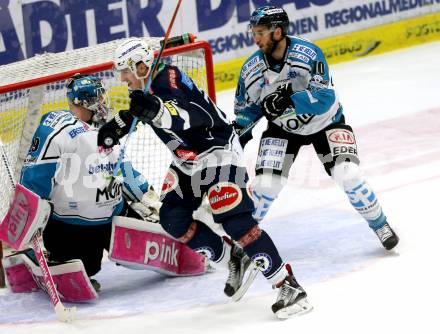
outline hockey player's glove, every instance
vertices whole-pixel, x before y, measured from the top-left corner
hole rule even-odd
[[[162,203],[159,201],[159,197],[151,185],[146,193],[145,193],[140,201],[131,203],[131,208],[135,210],[144,220],[149,222],[158,223],[159,221],[159,211]]]
[[[158,97],[149,93],[145,94],[142,90],[134,90],[130,95],[131,100],[130,103],[130,108],[129,110],[132,115],[137,117],[144,123],[151,123],[155,122],[160,119],[163,113],[163,104],[162,100]]]
[[[265,117],[270,121],[272,121],[284,113],[285,110],[290,107],[294,108],[294,104],[291,98],[293,92],[291,83],[288,83],[277,88],[277,90],[270,94],[266,96],[263,100],[261,105],[262,111]]]
[[[121,110],[114,118],[105,124],[99,129],[98,136],[98,146],[103,147],[105,150],[119,144],[119,139],[123,137],[128,134],[131,125],[133,121],[133,116],[126,110]]]
[[[236,132],[239,136],[239,140],[242,147],[244,148],[247,143],[253,138],[252,131],[253,130],[250,130],[243,134],[241,134],[241,132],[244,128],[244,127],[240,125],[235,121],[233,121],[232,124],[233,127]]]

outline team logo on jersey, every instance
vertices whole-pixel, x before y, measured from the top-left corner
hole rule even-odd
[[[242,192],[240,188],[236,184],[228,182],[220,182],[209,189],[207,194],[212,211],[215,214],[220,214],[228,211],[236,207],[241,203],[242,199]]]
[[[267,274],[272,268],[272,260],[270,256],[268,254],[264,253],[258,253],[251,258],[251,259],[254,264],[264,273],[262,274]]]
[[[213,249],[209,247],[201,247],[196,249],[195,248],[195,253],[196,252],[207,258],[211,260],[214,258],[214,254],[215,254]]]
[[[328,133],[328,138],[331,142],[339,144],[348,144],[350,145],[355,144],[354,134],[350,131],[341,129],[337,129]]]
[[[176,189],[177,186],[179,181],[178,178],[178,176],[173,169],[169,169],[166,176],[165,177],[164,182],[162,186],[161,197],[162,198],[167,194],[175,189]]]

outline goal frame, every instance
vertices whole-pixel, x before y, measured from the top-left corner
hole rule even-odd
[[[11,84],[0,86],[0,95],[11,91],[30,88],[56,81],[62,80],[66,77],[72,76],[76,73],[89,74],[102,71],[111,70],[114,66],[112,60],[98,65],[88,66],[55,74]],[[213,61],[212,54],[212,50],[210,44],[206,41],[198,41],[191,43],[182,45],[163,50],[163,57],[171,56],[186,52],[202,49],[204,50],[206,67],[207,82],[208,94],[213,101],[216,102]],[[153,56],[157,57],[159,51],[155,51]],[[207,79],[212,77],[212,80]]]
[[[31,89],[36,89],[40,86],[43,87],[48,84],[66,79],[77,73],[88,74],[105,71],[111,71],[114,67],[112,60],[101,63],[102,64],[74,68],[66,71],[61,69],[58,73],[51,74],[36,78],[21,81],[3,85],[0,84],[0,95],[19,90]],[[214,75],[214,69],[211,45],[206,41],[193,41],[189,43],[164,49],[162,56],[163,58],[177,55],[199,50],[203,50],[206,79],[206,84],[207,92],[212,101],[216,102]],[[3,252],[2,244],[0,240],[0,288],[4,286],[4,280],[2,264]],[[20,169],[24,161],[18,161],[23,159],[23,156],[20,157],[20,151],[14,168],[17,174],[16,166],[21,164]],[[27,129],[23,128],[23,132],[32,132],[36,129],[30,128]],[[28,114],[39,112],[39,110],[29,110]],[[159,55],[159,50],[155,50],[154,53],[155,58]],[[22,144],[18,145],[21,149]]]

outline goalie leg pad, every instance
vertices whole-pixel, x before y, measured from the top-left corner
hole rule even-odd
[[[49,268],[61,299],[68,302],[83,302],[96,300],[98,296],[91,283],[80,260],[73,260],[63,263],[54,263],[48,262]],[[23,251],[15,253],[7,257],[3,261],[7,274],[8,283],[13,293],[28,292],[35,291],[39,287],[46,292],[44,281],[43,274],[38,264],[38,262],[32,249],[28,249]]]
[[[24,261],[23,257],[21,253],[16,253],[5,257],[2,261],[3,265],[6,275],[6,283],[10,290],[14,293],[27,293],[39,290],[38,289],[38,286],[33,278],[31,271],[29,270]]]
[[[16,250],[21,250],[27,248],[33,235],[36,233],[37,229],[44,227],[50,215],[51,210],[50,205],[47,201],[43,200],[37,195],[20,184],[17,184],[15,190],[13,201],[7,213],[0,226],[0,239],[11,247]]]
[[[207,259],[184,244],[171,236],[158,224],[151,223],[131,218],[123,217],[113,217],[111,243],[109,253],[109,259],[113,261],[133,269],[141,269],[152,270],[170,276],[188,276],[204,274],[207,268]]]

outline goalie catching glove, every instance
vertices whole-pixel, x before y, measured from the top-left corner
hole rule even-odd
[[[159,211],[162,203],[160,202],[157,194],[151,186],[150,186],[148,191],[145,193],[140,201],[131,203],[131,208],[137,212],[141,216],[143,220],[155,223],[159,222]]]
[[[272,93],[266,96],[263,100],[261,106],[262,112],[266,118],[270,121],[272,121],[284,113],[286,109],[295,107],[292,98],[293,92],[291,83],[288,83],[279,87]]]

